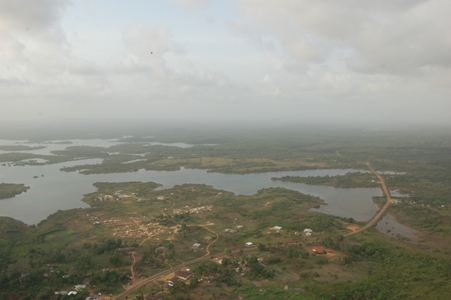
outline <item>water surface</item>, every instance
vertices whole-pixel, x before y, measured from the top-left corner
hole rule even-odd
[[[396,221],[393,215],[387,214],[376,224],[376,229],[385,234],[395,238],[400,239],[404,238],[414,243],[419,243],[416,237],[417,231],[406,226]]]
[[[0,166],[0,182],[11,183],[22,183],[30,187],[28,191],[10,199],[0,200],[0,216],[9,216],[29,224],[36,224],[58,210],[89,207],[81,201],[84,194],[94,192],[96,188],[91,185],[96,182],[151,181],[162,184],[164,189],[183,184],[206,184],[218,189],[230,191],[238,195],[251,195],[264,188],[277,187],[282,187],[319,197],[328,203],[315,210],[323,213],[346,217],[351,217],[359,221],[367,221],[376,213],[377,209],[372,200],[372,196],[381,196],[383,192],[378,188],[346,189],[270,180],[272,177],[293,176],[332,176],[365,170],[343,169],[310,170],[258,173],[241,175],[235,174],[210,173],[205,170],[181,168],[177,171],[141,171],[130,173],[101,174],[85,175],[74,172],[62,172],[59,168],[77,165],[101,163],[102,159],[90,159],[47,165],[25,166]],[[72,144],[34,144],[19,140],[17,144],[25,144],[30,146],[43,145],[48,148],[24,152],[47,154],[55,150],[64,150],[67,146],[84,145],[106,147],[119,143],[112,140],[91,139],[93,140],[71,140]],[[16,141],[10,141],[0,140],[0,145],[14,145]],[[182,147],[192,146],[184,143],[174,143],[173,146]]]

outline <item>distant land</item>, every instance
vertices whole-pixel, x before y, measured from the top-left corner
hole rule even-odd
[[[205,184],[187,182],[164,188],[158,181],[120,181],[98,182],[80,199],[87,207],[56,211],[35,226],[7,217],[0,217],[0,297],[15,299],[65,299],[64,292],[77,292],[74,299],[85,299],[91,294],[120,299],[144,299],[147,295],[166,299],[288,299],[334,299],[387,299],[446,299],[451,292],[450,275],[451,228],[450,169],[451,133],[443,131],[408,131],[364,132],[305,130],[272,130],[247,129],[235,134],[227,130],[209,131],[140,129],[139,134],[131,132],[107,141],[99,136],[82,144],[55,144],[52,139],[42,139],[50,149],[29,149],[20,154],[11,150],[0,154],[2,174],[61,164],[54,172],[69,176],[78,172],[82,178],[101,174],[119,176],[152,170],[170,177],[181,169],[208,170],[209,174],[245,174],[250,177],[277,171],[314,170],[325,173],[320,176],[282,176],[271,178],[288,186],[263,188],[250,195],[240,195]],[[400,191],[388,198],[381,194],[372,198],[379,211],[385,204],[389,218],[378,219],[366,225],[351,217],[342,217],[332,211],[325,215],[317,210],[328,205],[320,197],[290,189],[296,185],[325,188],[333,193],[381,187],[382,178],[388,190]],[[32,180],[44,186],[53,174]],[[28,188],[22,184],[13,184],[16,195]],[[340,175],[327,175],[327,170],[341,170]],[[49,185],[50,191],[63,188]],[[68,141],[74,136],[57,139]],[[88,159],[93,163],[79,163]]]

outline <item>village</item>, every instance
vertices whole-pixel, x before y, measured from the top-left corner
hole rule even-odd
[[[117,247],[104,254],[104,258],[98,266],[104,272],[119,272],[127,274],[126,280],[121,283],[122,288],[128,292],[143,290],[153,300],[199,285],[203,288],[214,288],[226,281],[233,285],[239,282],[248,282],[250,278],[261,276],[271,278],[280,273],[291,273],[278,264],[284,256],[284,252],[293,247],[295,255],[304,259],[310,257],[313,270],[318,269],[314,261],[327,261],[334,262],[341,258],[343,254],[324,247],[320,242],[325,232],[315,231],[307,227],[295,229],[285,227],[283,218],[270,218],[269,227],[262,227],[251,216],[260,216],[251,212],[265,210],[271,212],[273,207],[280,199],[272,197],[262,206],[255,206],[250,202],[244,202],[247,208],[242,211],[233,208],[229,211],[225,210],[226,202],[220,202],[222,197],[227,197],[228,201],[235,201],[232,197],[209,187],[194,185],[190,185],[167,191],[146,193],[141,192],[139,183],[120,184],[120,189],[114,189],[105,184],[98,192],[86,196],[86,200],[92,207],[79,217],[75,217],[73,226],[85,240],[79,242],[80,246],[109,243],[117,243]],[[64,290],[57,290],[58,295],[72,296],[89,293],[88,299],[125,299],[125,297],[111,298],[115,293],[106,292],[90,282],[81,280],[75,283],[73,290],[66,285]],[[301,213],[313,204],[302,206],[304,202],[299,202]],[[337,222],[345,233],[347,225]],[[209,271],[199,271],[199,267],[204,265]],[[113,257],[117,263],[111,264]],[[336,274],[342,271],[333,269]],[[73,276],[70,270],[67,275]]]

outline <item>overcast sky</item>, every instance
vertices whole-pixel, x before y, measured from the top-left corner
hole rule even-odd
[[[2,121],[24,120],[42,122],[68,120],[103,120],[113,122],[123,120],[265,122],[362,123],[451,125],[451,0],[385,0],[375,1],[341,0],[229,0],[122,0],[0,0],[0,97]]]

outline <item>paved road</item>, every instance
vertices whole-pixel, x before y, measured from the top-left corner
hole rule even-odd
[[[377,173],[370,165],[368,162],[366,164],[371,171],[372,172],[378,177],[382,186],[383,192],[386,196],[387,200],[385,204],[373,218],[364,226],[353,232],[344,235],[346,238],[346,236],[350,236],[361,232],[376,224],[377,222],[387,210],[391,202],[391,197],[384,180],[382,176]]]

